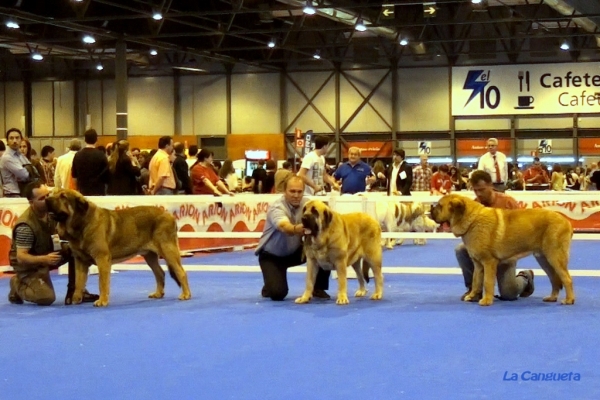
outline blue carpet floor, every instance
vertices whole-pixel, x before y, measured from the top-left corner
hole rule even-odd
[[[496,302],[491,308],[458,301],[463,290],[459,276],[438,275],[387,275],[385,285],[385,299],[379,302],[352,298],[350,306],[337,306],[331,301],[317,301],[307,305],[295,305],[293,299],[302,293],[303,274],[290,274],[290,297],[282,303],[259,298],[262,276],[258,273],[189,273],[194,298],[188,302],[178,302],[175,283],[168,281],[166,299],[152,300],[145,298],[153,288],[153,277],[149,272],[122,272],[112,276],[111,306],[95,310],[91,305],[43,307],[7,304],[8,280],[0,280],[0,327],[2,334],[0,399],[175,399],[351,399],[600,399],[600,347],[598,341],[600,299],[598,278],[575,278],[577,302],[573,307],[542,303],[541,297],[550,291],[547,278],[537,279],[534,296],[513,302]],[[580,373],[580,381],[533,381],[520,379],[527,371],[549,373]],[[66,277],[54,276],[58,298],[64,297]],[[519,381],[504,381],[504,374],[517,373]],[[92,275],[88,286],[94,292],[97,287],[97,277]],[[337,282],[332,280],[330,293],[334,295]],[[351,281],[349,286],[353,293],[357,281]]]

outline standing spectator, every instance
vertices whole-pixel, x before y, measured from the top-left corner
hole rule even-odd
[[[502,152],[497,151],[498,145],[498,139],[494,138],[489,138],[487,144],[488,152],[483,155],[479,160],[477,168],[478,170],[482,170],[490,174],[492,178],[494,189],[503,193],[506,189],[506,183],[508,180],[508,167],[506,157]]]
[[[213,152],[203,148],[198,154],[198,161],[192,167],[190,171],[192,182],[192,188],[193,194],[215,195],[219,196],[223,194],[227,194],[233,196],[233,192],[228,189],[224,182],[220,180],[212,165],[213,157]]]
[[[34,171],[28,159],[20,152],[20,146],[23,139],[21,131],[15,128],[7,130],[6,137],[9,149],[4,153],[0,159],[0,172],[2,180],[3,197],[20,197],[23,188],[33,177]]]
[[[180,192],[187,194],[192,194],[192,190],[191,181],[189,174],[189,169],[188,165],[186,161],[185,151],[185,147],[183,143],[179,142],[174,144],[174,148],[175,158],[173,162],[173,169],[177,177],[181,183],[181,187]]]
[[[592,164],[592,168],[593,167],[595,166],[589,176],[589,180],[590,184],[588,187],[588,190],[600,190],[600,171],[597,166],[597,164]],[[590,189],[589,186],[593,186],[593,189]]]
[[[359,158],[361,154],[359,147],[349,147],[348,152],[349,160],[338,167],[334,173],[333,176],[338,182],[341,181],[341,194],[353,194],[366,191],[366,187],[367,183],[371,184],[376,181],[372,173],[371,167]]]
[[[370,191],[379,192],[385,192],[387,189],[387,179],[385,175],[386,171],[385,165],[382,160],[377,160],[374,164],[372,172],[376,179],[370,186]]]
[[[284,183],[289,177],[294,175],[291,169],[292,165],[289,161],[285,161],[282,165],[282,168],[278,169],[275,173],[274,177],[275,193],[284,193]]]
[[[563,191],[566,185],[565,177],[562,171],[562,170],[561,166],[557,163],[556,162],[553,166],[552,172],[551,183],[551,189],[555,191]]]
[[[43,181],[50,187],[54,187],[54,178],[56,167],[56,160],[54,156],[55,149],[51,146],[47,145],[42,148],[41,152],[41,156],[40,165],[43,173],[42,176]]]
[[[274,192],[276,167],[276,161],[271,159],[272,160],[267,160],[266,165],[266,178],[264,182],[263,188],[263,192],[268,194]]]
[[[402,149],[395,149],[393,153],[393,163],[388,168],[388,184],[387,191],[388,195],[395,195],[410,196],[411,194],[410,190],[413,178],[412,169],[405,161],[405,151]]]
[[[30,170],[31,180],[40,180],[44,183],[46,183],[44,174],[43,169],[39,161],[36,151],[32,149],[31,142],[27,138],[23,138],[20,145],[19,149],[21,153],[25,156],[34,169],[33,174]]]
[[[188,159],[187,157],[186,162],[188,165],[188,173],[192,166],[196,163],[197,159],[197,155],[199,150],[197,145],[191,145],[188,150]]]
[[[159,139],[158,146],[159,148],[151,159],[149,166],[149,191],[151,195],[172,195],[176,194],[177,183],[171,166],[170,157],[173,151],[173,139],[169,136],[164,136]]]
[[[263,188],[266,178],[267,174],[264,168],[265,162],[264,160],[260,160],[256,169],[252,172],[251,181],[251,185],[255,194],[264,193]]]
[[[0,140],[0,158],[3,155],[6,150],[6,146],[4,142]]]
[[[466,184],[464,180],[457,167],[456,166],[452,166],[451,168],[450,166],[450,174],[449,172],[451,182],[452,182],[454,192],[455,191],[462,191],[460,190],[466,189]]]
[[[75,155],[71,172],[75,188],[84,196],[104,196],[106,193],[106,188],[109,178],[108,162],[106,154],[96,149],[96,145],[98,138],[97,132],[93,129],[89,129],[84,134],[84,139],[87,145]]]
[[[542,168],[539,157],[535,157],[532,166],[526,170],[523,177],[524,181],[528,184],[536,185],[549,184],[550,180],[545,169]]]
[[[335,190],[339,190],[339,186],[333,177],[329,175],[325,169],[325,159],[324,155],[326,154],[329,142],[329,138],[322,136],[317,136],[314,140],[315,149],[307,154],[303,160],[299,171],[297,175],[301,177],[305,183],[305,195],[325,194],[324,187],[324,183],[329,183]]]
[[[431,180],[433,173],[431,169],[428,164],[428,155],[420,155],[420,165],[416,166],[413,170],[413,182],[411,190],[416,191],[424,191],[431,192]]]
[[[219,171],[219,176],[222,181],[224,181],[230,191],[234,192],[238,191],[239,181],[234,168],[232,160],[226,159],[223,164]]]
[[[75,189],[73,182],[71,171],[74,157],[81,148],[81,141],[78,139],[71,139],[69,146],[69,151],[65,154],[57,158],[54,178],[55,188],[60,189]]]
[[[141,151],[140,149],[136,147],[131,149],[131,155],[137,159],[139,163],[139,158]]]
[[[431,194],[436,195],[444,195],[449,194],[452,190],[453,185],[449,175],[449,169],[448,165],[443,164],[445,165],[441,165],[436,173],[432,175],[431,182]]]
[[[113,148],[113,150],[108,160],[109,170],[109,180],[107,190],[107,195],[134,195],[138,194],[138,184],[137,179],[140,175],[140,168],[138,160],[133,154],[129,152],[129,143],[125,140],[120,140]]]

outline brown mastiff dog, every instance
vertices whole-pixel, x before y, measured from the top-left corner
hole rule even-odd
[[[149,295],[150,299],[164,297],[165,274],[159,263],[159,256],[165,259],[170,275],[183,290],[178,299],[187,300],[191,298],[186,272],[182,267],[178,244],[176,223],[174,217],[154,206],[140,206],[115,211],[98,207],[76,191],[70,190],[59,190],[46,199],[48,211],[57,222],[58,232],[61,238],[68,240],[75,259],[76,277],[75,291],[72,300],[73,304],[81,303],[90,265],[98,265],[100,298],[93,304],[98,307],[108,306],[109,301],[111,265],[141,254],[154,273],[157,285],[155,292]]]
[[[568,268],[570,246],[573,230],[568,220],[555,212],[543,209],[523,209],[509,210],[486,207],[475,201],[460,195],[445,195],[431,211],[432,217],[437,223],[448,222],[454,235],[461,238],[475,264],[472,289],[464,300],[469,301],[481,295],[483,286],[483,297],[478,303],[484,307],[493,304],[493,298],[497,267],[501,261],[514,261],[534,253],[536,259],[549,278],[552,286],[552,293],[542,300],[548,302],[556,302],[560,291],[563,285],[566,291],[566,297],[561,304],[574,304],[575,300],[572,281]]]
[[[302,296],[296,299],[295,303],[306,303],[310,301],[319,267],[328,270],[336,269],[338,277],[338,294],[336,304],[341,305],[349,304],[347,293],[347,269],[350,264],[356,272],[360,287],[355,294],[356,298],[366,296],[367,290],[364,283],[369,281],[368,272],[370,267],[373,271],[375,282],[375,293],[371,296],[371,300],[380,300],[383,296],[382,251],[380,243],[381,239],[381,230],[380,225],[374,218],[364,213],[357,213],[341,214],[332,210],[322,202],[317,200],[311,200],[304,206],[302,221],[305,231],[304,249],[307,260],[306,288]],[[362,258],[363,264],[362,272],[360,268],[360,262]]]

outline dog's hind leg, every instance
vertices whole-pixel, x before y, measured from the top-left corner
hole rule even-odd
[[[165,260],[167,264],[169,273],[170,275],[182,289],[179,300],[189,300],[191,297],[191,293],[187,277],[187,274],[182,265],[177,242],[171,243],[161,243],[161,255]]]
[[[362,262],[367,264],[373,272],[375,284],[375,291],[370,298],[372,300],[381,300],[383,297],[383,285],[382,262],[382,255],[381,248],[377,247],[378,248],[370,248],[370,250],[365,256]],[[368,270],[363,267],[363,268],[368,275]]]
[[[568,270],[569,249],[570,243],[565,243],[555,244],[553,251],[549,253],[544,253],[547,254],[546,258],[548,262],[552,267],[565,289],[566,293],[566,298],[560,303],[564,305],[571,305],[575,303],[575,298],[572,279]],[[553,295],[554,293],[554,283],[553,281]]]
[[[547,275],[551,283],[552,289],[551,294],[543,298],[543,302],[556,302],[559,295],[559,293],[563,286],[560,277],[556,273],[554,268],[549,262],[543,254],[539,253],[534,253],[535,258],[541,268]]]
[[[164,297],[165,277],[165,273],[160,265],[159,260],[158,254],[154,252],[149,252],[144,255],[143,256],[146,262],[151,269],[154,274],[156,282],[156,291],[152,293],[147,297],[157,299]]]
[[[352,266],[356,274],[359,285],[359,289],[355,292],[355,297],[364,297],[368,291],[366,287],[366,280],[364,276],[363,275],[363,271],[361,271],[361,260],[356,261]],[[367,262],[363,260],[363,264]],[[367,270],[367,275],[368,273],[368,268]]]

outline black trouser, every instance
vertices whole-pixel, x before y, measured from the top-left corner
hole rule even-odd
[[[259,255],[258,259],[263,276],[265,294],[273,300],[280,301],[286,297],[289,291],[287,279],[287,269],[291,267],[303,264],[302,255],[302,246],[297,251],[290,255],[281,257],[262,251]],[[314,288],[316,289],[327,290],[329,286],[329,279],[331,271],[327,271],[319,268]]]

